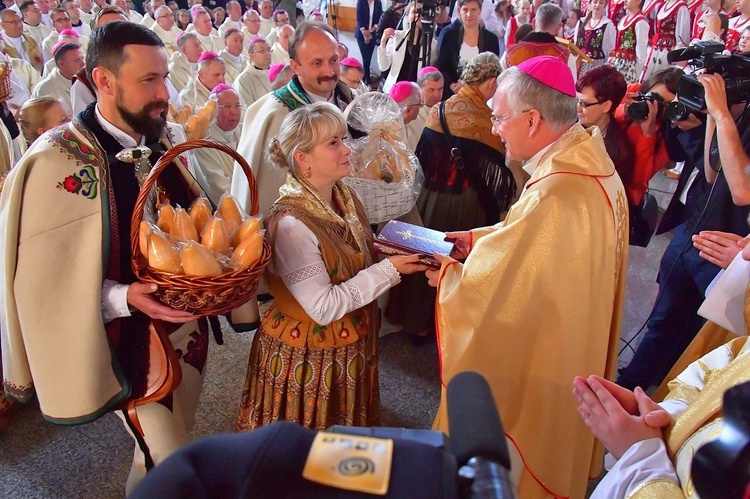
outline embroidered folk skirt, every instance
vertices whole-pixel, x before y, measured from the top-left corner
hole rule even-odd
[[[611,57],[609,60],[609,64],[619,71],[624,77],[627,84],[638,83],[640,75],[636,72],[636,61],[633,61],[617,57]]]
[[[274,304],[264,316],[264,320],[252,343],[247,376],[236,426],[238,431],[246,431],[280,420],[291,421],[316,430],[323,430],[332,425],[371,426],[379,424],[379,389],[377,369],[377,357],[368,341],[377,340],[368,335],[340,347],[313,348],[306,343],[294,347],[283,340],[285,334],[274,330],[270,335],[267,329],[291,329],[295,338],[303,338],[314,333],[317,324],[288,321],[286,325],[268,319],[280,315]],[[352,327],[342,320],[328,326],[328,332],[336,334],[335,327]]]

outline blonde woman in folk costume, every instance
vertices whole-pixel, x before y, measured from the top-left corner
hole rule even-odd
[[[689,45],[691,28],[690,21],[690,12],[684,0],[668,0],[661,7],[656,15],[649,53],[641,79],[643,81],[654,73],[669,66],[667,55],[669,51]]]
[[[376,344],[379,327],[379,313],[375,299],[400,281],[400,274],[422,271],[427,268],[417,262],[417,256],[392,256],[376,264],[371,250],[372,232],[363,208],[356,195],[340,181],[349,173],[349,148],[342,142],[347,130],[342,113],[332,104],[320,102],[295,110],[284,119],[278,136],[271,141],[268,150],[274,164],[289,169],[286,183],[280,189],[280,196],[264,219],[266,235],[274,251],[267,275],[275,301],[265,313],[252,344],[248,372],[236,426],[238,430],[245,431],[280,420],[292,421],[313,429],[322,430],[334,424],[361,426],[377,425],[379,421],[379,391]]]
[[[641,10],[642,0],[626,0],[625,4],[627,9],[626,15],[618,22],[615,46],[610,55],[608,63],[622,73],[628,84],[637,83],[643,70],[644,62],[648,54],[649,32],[649,24]]]

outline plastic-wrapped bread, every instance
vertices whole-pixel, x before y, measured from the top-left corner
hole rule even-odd
[[[159,229],[155,225],[149,222],[145,221],[141,221],[139,228],[139,248],[142,255],[146,258],[148,258],[148,239],[152,232]]]
[[[222,274],[224,270],[220,263],[211,251],[196,242],[192,241],[185,244],[181,252],[182,264],[185,275],[205,276],[218,275]]]
[[[180,255],[178,250],[165,234],[160,231],[153,231],[148,237],[148,261],[150,266],[156,269],[175,274],[183,274]]]
[[[232,245],[236,247],[243,241],[250,237],[253,233],[261,231],[261,226],[259,218],[249,218],[242,223],[237,230],[234,235],[232,239]]]
[[[250,234],[248,238],[243,240],[235,249],[232,255],[231,262],[238,269],[244,269],[253,266],[260,258],[262,254],[264,234],[260,231],[257,231]]]
[[[170,234],[182,241],[199,241],[199,237],[192,219],[185,209],[179,208],[175,211],[174,220]]]
[[[202,139],[207,136],[209,127],[215,116],[218,109],[218,105],[217,100],[209,99],[205,105],[196,111],[194,115],[187,119],[184,129],[188,140]]]
[[[218,210],[219,217],[223,219],[226,224],[227,229],[230,235],[233,234],[243,221],[243,218],[236,200],[232,196],[226,195],[222,197]]]
[[[167,233],[171,233],[172,228],[174,221],[175,212],[172,206],[167,203],[160,208],[159,213],[158,219],[156,224],[158,228]]]
[[[193,203],[189,211],[190,216],[198,234],[202,233],[205,227],[212,215],[211,207],[209,201],[205,198],[199,196]]]
[[[207,248],[219,254],[228,254],[230,247],[230,238],[224,221],[218,217],[213,217],[207,224],[201,236],[201,244]]]

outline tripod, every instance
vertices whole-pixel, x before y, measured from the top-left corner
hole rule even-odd
[[[337,0],[326,0],[326,7],[327,13],[331,19],[332,27],[334,31],[336,40],[338,40],[338,36],[337,15],[339,4]]]
[[[411,57],[409,63],[409,75],[416,75],[417,71],[417,65],[421,60],[423,68],[431,64],[431,49],[434,36],[434,8],[427,8],[425,9],[416,9],[415,14],[408,32],[405,38],[400,41],[395,50],[400,49],[404,42],[407,42],[407,54],[415,54],[417,57]],[[417,33],[416,38],[413,33]]]

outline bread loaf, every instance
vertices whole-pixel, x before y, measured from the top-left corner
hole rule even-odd
[[[174,217],[175,213],[173,207],[169,204],[165,204],[160,208],[159,212],[159,216],[157,222],[157,227],[163,231],[167,233],[171,233],[172,226],[174,222]]]
[[[234,250],[231,260],[233,265],[238,269],[244,269],[253,266],[260,258],[262,253],[264,236],[261,231],[257,231],[250,234],[248,238],[243,240]]]
[[[235,199],[231,196],[224,196],[221,201],[218,210],[218,214],[225,222],[229,234],[232,235],[243,221],[239,207]]]
[[[243,241],[249,237],[254,233],[260,231],[261,227],[260,220],[257,218],[249,218],[241,224],[233,236],[232,241],[233,246],[237,246]]]
[[[212,215],[209,201],[205,198],[199,196],[194,202],[189,211],[193,223],[198,234],[202,233],[205,227]]]
[[[175,274],[183,274],[180,255],[177,249],[164,233],[157,231],[152,231],[148,238],[148,261],[150,266],[156,269]]]
[[[217,259],[209,250],[200,244],[193,241],[187,243],[183,248],[181,252],[182,264],[185,275],[207,276],[222,274],[224,271]]]
[[[178,239],[182,241],[199,241],[199,237],[192,219],[185,209],[179,208],[175,210],[174,219],[170,233]]]
[[[201,236],[201,244],[207,248],[220,254],[228,254],[230,247],[230,238],[224,221],[218,217],[213,217],[208,222]]]

